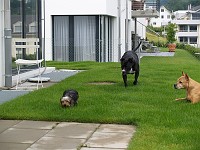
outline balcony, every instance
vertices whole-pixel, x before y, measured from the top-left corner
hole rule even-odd
[[[132,3],[132,10],[144,10],[144,2],[142,1],[136,1],[134,0]]]
[[[157,10],[153,9],[149,9],[145,10],[132,10],[131,14],[132,12],[132,18],[148,18],[155,17],[159,17],[159,12]]]
[[[143,0],[139,1],[134,0],[132,3],[132,18],[142,18],[149,17],[149,18],[153,17],[157,17],[159,16],[159,12],[155,9],[148,9],[144,10],[144,2]]]
[[[198,36],[198,32],[190,32],[186,31],[188,32],[178,32],[177,31],[176,36],[181,37],[195,37],[193,36],[197,37]]]
[[[200,24],[200,20],[172,20],[171,22],[176,24],[179,25],[189,25],[187,24],[194,25],[199,25]]]

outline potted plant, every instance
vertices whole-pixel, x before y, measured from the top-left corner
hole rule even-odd
[[[176,29],[177,28],[176,25],[177,24],[169,23],[166,28],[167,36],[166,34],[167,41],[167,45],[169,49],[169,52],[174,52],[176,48],[176,43],[175,45],[176,37],[175,39]]]

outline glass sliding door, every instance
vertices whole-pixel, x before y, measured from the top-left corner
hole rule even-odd
[[[41,0],[10,0],[11,12],[11,23],[12,35],[13,41],[16,40],[18,39],[16,38],[40,38],[41,40]],[[35,50],[31,49],[14,49],[13,47],[12,52],[12,57],[13,61],[20,58],[23,59],[36,59],[36,57],[40,58],[38,59],[42,58],[42,55],[41,48],[39,50],[38,56],[36,56],[36,54]],[[25,44],[23,43],[17,43],[20,44]],[[41,42],[40,41],[40,45],[41,47]]]
[[[100,30],[99,28],[100,32],[100,49],[99,53],[100,58],[100,62],[110,62],[112,61],[113,51],[113,43],[114,45],[113,38],[113,22],[112,17],[104,16],[100,16]]]
[[[57,61],[86,61],[90,60],[91,61],[95,61],[96,57],[96,17],[94,16],[53,16],[53,59]]]
[[[112,17],[104,16],[53,16],[53,59],[56,61],[88,61],[107,62],[112,61],[113,53],[113,22]]]

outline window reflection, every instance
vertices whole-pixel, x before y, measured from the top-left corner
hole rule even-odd
[[[40,23],[39,23],[41,19],[40,20],[41,4],[41,0],[10,0],[11,12],[11,23],[12,35],[13,41],[18,41],[15,39],[20,38],[39,38],[40,36],[39,32],[41,31],[40,28]],[[15,74],[16,65],[15,67],[14,62],[17,59],[21,58],[22,59],[34,59],[37,57],[36,54],[35,50],[27,49],[21,49],[17,48],[17,49],[12,48],[13,71],[13,74]],[[41,58],[41,53],[37,54],[40,55],[39,57]],[[21,43],[16,43],[19,44],[24,44],[23,42]]]

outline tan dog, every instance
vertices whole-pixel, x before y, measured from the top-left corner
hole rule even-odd
[[[175,100],[188,100],[192,102],[190,103],[194,103],[192,104],[199,102],[200,100],[200,83],[199,83],[196,81],[195,81],[188,76],[188,75],[183,72],[182,71],[182,76],[178,79],[176,84],[174,84],[174,88],[177,89],[186,89],[187,97],[185,98],[178,98]]]

